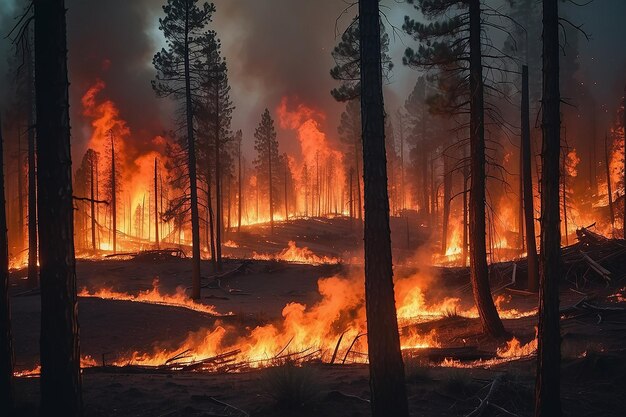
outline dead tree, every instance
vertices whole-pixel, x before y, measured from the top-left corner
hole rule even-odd
[[[613,234],[615,231],[615,215],[614,210],[612,190],[610,170],[610,163],[609,165],[610,158],[608,146],[608,135],[605,134],[604,145],[605,160],[605,164],[607,183],[608,204],[609,206],[610,218]]]
[[[560,150],[560,101],[559,78],[559,25],[558,0],[543,0],[543,78],[542,121],[543,143],[542,147],[541,208],[541,250],[540,254],[541,270],[538,339],[537,370],[535,393],[535,417],[557,417],[561,416],[560,393],[560,378],[561,346],[559,303],[560,253],[560,212],[559,208]]]
[[[116,176],[115,149],[115,139],[113,130],[109,128],[108,133],[110,137],[110,156],[111,160],[110,171],[110,183],[111,201],[112,229],[112,233],[113,253],[116,253],[117,245],[117,208],[116,199],[117,195],[116,182],[117,181]]]
[[[158,193],[158,162],[156,157],[154,163],[154,210],[155,232],[155,238],[156,248],[158,249],[160,245],[159,232],[159,222],[158,197],[157,199]]]
[[[38,253],[37,221],[36,172],[35,115],[34,103],[35,99],[34,94],[33,63],[31,54],[27,53],[27,74],[29,98],[28,112],[29,116],[28,139],[28,281],[31,288],[37,287],[38,283],[38,267],[37,263]]]
[[[526,243],[528,266],[528,290],[534,292],[538,292],[539,282],[539,269],[535,235],[533,191],[531,164],[530,116],[529,97],[528,67],[524,65],[522,69],[522,92],[521,115],[521,161],[523,201],[524,215],[524,221],[526,229]]]
[[[0,410],[3,415],[10,416],[13,412],[13,351],[11,325],[11,314],[9,292],[9,267],[5,193],[4,180],[4,164],[0,164],[0,301]],[[2,125],[0,119],[0,161],[3,161],[3,146]]]
[[[238,215],[237,232],[240,232],[241,227],[242,209],[243,194],[242,193],[242,149],[241,151],[243,137],[241,130],[238,130],[236,136],[238,167]]]
[[[95,251],[96,249],[96,236],[95,197],[95,173],[97,161],[97,157],[95,151],[91,150],[90,157],[90,196],[91,200],[90,204],[91,218],[91,236],[92,250]]]
[[[38,174],[37,178],[40,249],[41,325],[40,349],[41,355],[41,416],[82,416],[79,335],[74,246],[72,186],[68,81],[67,74],[66,9],[64,0],[35,0],[34,5],[35,39],[35,66]]]
[[[401,354],[394,295],[389,219],[389,204],[386,173],[384,108],[382,89],[381,42],[379,8],[378,0],[359,0],[359,8],[361,103],[361,121],[362,125],[365,220],[364,238],[365,244],[365,278],[367,323],[372,415],[376,417],[408,417],[408,409],[404,376],[404,367]]]

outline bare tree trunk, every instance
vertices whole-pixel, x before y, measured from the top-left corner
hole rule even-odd
[[[116,188],[116,172],[115,155],[114,138],[114,134],[112,130],[109,130],[111,147],[111,199],[112,221],[112,229],[113,249],[113,253],[116,253],[117,245],[116,247],[117,225],[117,210],[116,197],[117,193]]]
[[[541,227],[540,239],[541,243],[540,261],[541,267],[538,337],[537,370],[535,393],[535,417],[557,417],[561,416],[560,391],[560,378],[561,346],[559,304],[560,254],[559,184],[560,170],[560,123],[559,56],[559,25],[558,0],[543,0],[543,81],[542,120],[543,142],[542,148]]]
[[[220,113],[220,102],[219,98],[220,94],[220,76],[218,73],[215,78],[215,164],[216,206],[215,233],[215,243],[216,263],[217,271],[222,271],[222,239],[223,221],[222,190],[221,183],[222,179],[221,164],[221,147],[220,130],[221,126]]]
[[[34,84],[33,63],[31,53],[27,54],[27,65],[29,89],[29,96],[30,100],[29,107],[28,150],[28,281],[31,288],[37,287],[38,283],[38,267],[37,263],[38,253],[37,216],[36,163],[36,158],[35,154],[36,150],[35,136],[36,132],[35,121],[35,99]]]
[[[447,250],[447,241],[449,224],[452,183],[452,176],[449,165],[449,158],[444,151],[443,160],[444,164],[443,183],[443,209],[442,232],[442,236],[441,241],[442,245],[441,250],[443,255],[445,255]]]
[[[243,196],[242,191],[242,160],[241,155],[242,157],[241,144],[242,146],[241,139],[238,142],[238,215],[237,232],[240,232],[241,225],[242,211],[242,200]]]
[[[19,250],[21,251],[24,247],[24,188],[23,184],[24,164],[22,145],[22,132],[20,124],[18,122],[18,141],[17,164],[17,183],[18,191],[17,189],[18,205],[18,232],[17,236],[19,244]]]
[[[95,152],[90,152],[90,194],[91,200],[90,204],[91,222],[91,237],[92,249],[95,253],[96,249],[96,229],[95,206],[95,179],[94,175],[95,171],[95,166],[96,161]]]
[[[464,175],[463,190],[463,244],[462,253],[463,263],[463,267],[467,267],[468,251],[469,242],[468,223],[468,219],[469,215],[468,210],[468,183],[470,179],[469,170],[467,166],[467,162],[464,162],[463,175]],[[467,158],[467,149],[468,148],[464,147],[464,157]]]
[[[40,249],[41,305],[41,334],[40,341],[41,363],[41,416],[80,416],[82,412],[78,311],[77,303],[74,244],[71,159],[70,144],[69,97],[68,93],[65,6],[64,0],[35,0],[34,5],[35,27],[35,65],[38,174],[37,178]]]
[[[268,135],[268,145],[267,143],[268,151],[268,163],[269,173],[268,177],[269,183],[269,202],[270,220],[270,224],[271,234],[273,234],[274,228],[274,224],[273,201],[273,192],[272,169],[272,147],[271,140]]]
[[[190,66],[189,51],[189,10],[191,7],[191,2],[187,2],[185,14],[184,65],[185,90],[186,100],[186,113],[188,168],[190,192],[191,217],[192,237],[192,298],[197,300],[201,298],[200,277],[200,243],[199,220],[197,186],[197,173],[195,143],[193,123],[193,107],[191,94]]]
[[[524,220],[525,216],[524,207],[524,188],[523,165],[523,155],[522,148],[524,144],[520,143],[519,173],[519,202],[518,225],[518,237],[519,241],[520,253],[523,253],[525,248],[524,233]],[[524,140],[521,136],[519,140]]]
[[[562,193],[563,211],[565,243],[567,247],[569,245],[568,228],[567,205],[567,176],[566,165],[567,155],[565,150],[562,157]]]
[[[610,168],[610,157],[608,147],[608,135],[605,134],[604,146],[605,158],[605,163],[607,183],[607,188],[608,200],[612,230],[613,234],[615,231],[615,215],[613,201],[613,197],[611,181]]]
[[[285,214],[285,220],[287,221],[289,220],[288,205],[288,168],[287,155],[286,152],[284,156],[285,156],[284,165],[285,163],[284,172],[284,194]]]
[[[158,212],[159,214],[158,205],[158,168],[157,164],[158,164],[157,158],[155,158],[154,163],[154,205],[155,203],[154,210],[155,232],[155,241],[157,249],[158,249],[160,245],[159,232],[159,217]]]
[[[380,43],[380,21],[378,0],[359,0],[360,59],[361,65],[361,117],[363,141],[363,159],[365,194],[365,282],[371,398],[372,417],[408,417],[408,409],[404,376],[404,368],[400,346],[395,305],[389,220],[389,208],[385,148],[385,132]]]
[[[486,232],[486,225],[485,164],[484,105],[481,47],[481,6],[479,0],[470,0],[469,6],[470,28],[470,105],[471,118],[470,125],[470,152],[471,166],[470,211],[469,233],[472,238],[470,245],[470,269],[474,300],[478,310],[484,332],[492,336],[498,337],[504,334],[504,328],[494,304],[490,291],[486,244],[485,240]]]
[[[14,356],[11,327],[11,315],[9,291],[9,266],[6,211],[5,189],[4,182],[4,162],[2,125],[0,119],[0,231],[0,340],[0,412],[2,415],[9,416],[13,415],[14,399],[13,369],[14,367]]]
[[[523,199],[526,233],[526,242],[528,269],[528,290],[534,292],[538,292],[539,282],[539,266],[536,245],[535,230],[533,192],[531,165],[530,117],[529,97],[528,66],[523,66],[522,73],[522,85],[521,122],[521,141],[523,192]]]
[[[215,273],[217,270],[217,260],[215,242],[214,217],[213,207],[212,202],[212,196],[211,177],[210,168],[209,166],[207,176],[207,204],[209,217],[208,221],[209,235],[209,240],[208,244],[211,250],[211,258],[212,268]]]

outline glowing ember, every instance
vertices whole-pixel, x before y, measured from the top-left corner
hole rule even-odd
[[[235,242],[231,240],[227,240],[223,245],[226,247],[231,248],[239,248],[239,245]]]
[[[253,254],[253,259],[258,260],[270,260],[283,261],[293,263],[309,264],[313,265],[330,264],[339,264],[340,262],[339,258],[324,256],[318,256],[306,247],[300,248],[297,247],[294,241],[288,241],[288,247],[277,254],[259,254],[255,252]]]
[[[136,295],[119,292],[109,289],[101,289],[91,292],[84,288],[78,295],[81,297],[91,297],[105,299],[129,301],[143,303],[164,305],[183,308],[216,316],[232,315],[232,313],[224,314],[218,313],[214,306],[202,304],[195,301],[188,297],[183,287],[177,287],[175,294],[162,294],[159,290],[159,282],[156,278],[153,282],[153,288],[150,290],[143,291]]]

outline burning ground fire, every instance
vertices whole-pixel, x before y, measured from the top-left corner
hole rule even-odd
[[[322,256],[317,255],[307,247],[298,248],[295,241],[288,241],[288,247],[276,254],[261,254],[254,252],[253,255],[253,259],[258,260],[266,260],[283,261],[293,263],[298,263],[315,265],[330,264],[340,264],[340,259],[334,257]]]
[[[86,297],[136,302],[140,303],[164,305],[169,306],[183,308],[216,316],[223,316],[232,315],[232,313],[224,314],[218,313],[214,306],[198,303],[188,297],[183,287],[177,287],[175,294],[162,294],[159,289],[159,279],[153,280],[153,289],[142,291],[135,295],[115,291],[111,289],[101,289],[91,292],[85,288],[77,295],[80,297]]]
[[[363,278],[361,272],[353,272],[345,276],[335,276],[318,279],[318,288],[322,300],[312,306],[291,302],[283,307],[281,321],[244,329],[218,319],[213,326],[192,333],[175,349],[160,348],[157,343],[152,350],[138,351],[121,355],[110,363],[116,366],[132,365],[161,367],[166,366],[173,370],[218,371],[230,371],[269,366],[279,358],[289,357],[299,361],[314,359],[326,362],[359,363],[367,362],[367,345]],[[418,273],[408,278],[397,279],[396,296],[399,320],[401,324],[401,346],[407,352],[417,349],[442,347],[436,329],[422,334],[411,324],[445,317],[453,311],[462,316],[477,317],[475,309],[462,310],[460,299],[449,297],[438,303],[430,304],[423,289],[428,288],[433,279],[427,274]],[[182,307],[218,316],[214,307],[202,305],[190,300],[180,287],[174,295],[161,294],[156,281],[153,289],[132,295],[111,290],[81,291],[80,296],[112,299]],[[517,339],[512,339],[505,347],[499,350],[494,360],[475,363],[457,363],[453,361],[445,361],[439,366],[487,366],[532,354],[536,347],[532,342],[522,346]],[[506,310],[505,300],[499,297],[498,308],[502,317],[507,318],[525,317],[534,314],[535,310],[523,312],[514,309]],[[93,362],[85,361],[83,366],[95,366]]]

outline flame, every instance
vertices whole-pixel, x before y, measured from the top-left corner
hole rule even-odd
[[[272,260],[315,265],[328,264],[340,264],[340,259],[334,257],[324,256],[319,256],[313,253],[308,247],[298,248],[294,241],[288,241],[288,247],[276,254],[259,254],[253,251],[253,259],[258,260]]]
[[[78,295],[80,297],[88,297],[115,300],[129,301],[143,303],[164,305],[183,308],[216,316],[225,316],[215,309],[215,306],[202,304],[190,299],[183,287],[177,287],[175,294],[162,294],[159,289],[159,278],[153,280],[153,289],[142,291],[136,295],[115,291],[111,289],[99,289],[93,292],[89,291],[84,287]],[[228,313],[225,315],[232,315],[232,313]]]

